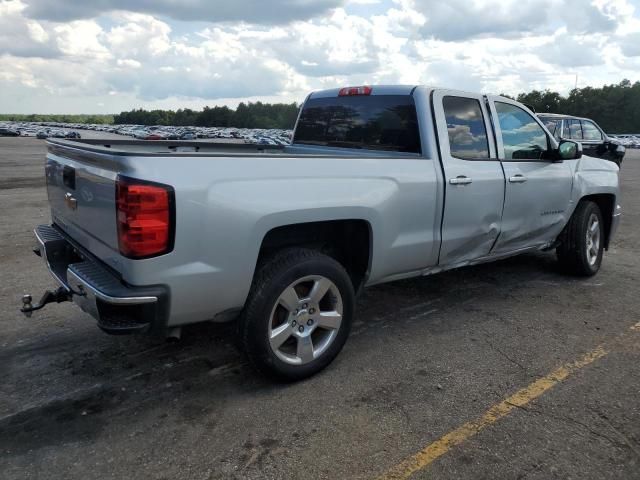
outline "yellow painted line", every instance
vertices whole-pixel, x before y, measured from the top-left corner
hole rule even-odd
[[[509,414],[514,409],[525,405],[537,398],[572,374],[608,354],[604,346],[600,345],[576,361],[565,364],[512,395],[499,403],[492,406],[480,417],[473,421],[469,422],[446,434],[417,453],[403,461],[378,478],[378,480],[394,480],[407,479],[416,472],[425,468],[452,449]],[[623,333],[611,341],[613,345],[625,339],[627,335]],[[632,332],[640,332],[640,321],[629,328]]]
[[[441,437],[418,452],[392,468],[377,479],[380,480],[394,480],[407,479],[416,472],[425,468],[452,449],[509,414],[513,409],[524,406],[540,396],[575,372],[587,366],[608,354],[604,346],[600,345],[576,361],[565,364],[502,401],[492,406],[480,417],[457,428]],[[627,335],[623,333],[611,341],[613,345],[625,339]],[[630,331],[640,332],[640,321],[630,327]]]
[[[443,436],[420,451],[389,470],[378,479],[381,480],[395,480],[406,479],[419,470],[423,469],[455,447],[507,415],[514,409],[525,405],[540,396],[573,373],[603,357],[608,353],[603,346],[599,346],[578,360],[565,364],[490,408],[480,417],[459,427]],[[634,330],[640,330],[640,322],[630,328]]]

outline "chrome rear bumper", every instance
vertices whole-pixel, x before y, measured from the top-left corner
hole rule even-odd
[[[39,253],[53,277],[81,309],[97,319],[99,327],[109,333],[130,333],[148,330],[164,323],[168,296],[165,288],[159,286],[145,287],[135,287],[127,285],[114,273],[82,249],[74,244],[52,225],[40,225],[34,231],[38,246]]]

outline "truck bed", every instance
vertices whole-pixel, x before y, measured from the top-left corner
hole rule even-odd
[[[380,150],[368,150],[308,145],[288,145],[284,146],[210,141],[160,140],[98,139],[48,139],[49,151],[53,153],[58,152],[68,155],[71,149],[80,150],[86,158],[86,153],[105,154],[111,157],[169,157],[192,156],[215,157],[306,157],[329,158],[370,157],[382,158],[419,157],[421,154]]]

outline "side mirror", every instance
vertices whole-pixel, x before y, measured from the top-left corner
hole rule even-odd
[[[582,147],[581,143],[570,140],[561,140],[559,146],[557,150],[557,159],[560,161],[565,160],[576,159],[580,159],[582,156]]]

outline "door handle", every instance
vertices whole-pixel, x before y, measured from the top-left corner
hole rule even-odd
[[[449,181],[450,184],[455,185],[467,185],[472,183],[472,179],[468,177],[461,175],[455,178],[451,178]]]
[[[523,183],[527,181],[527,179],[524,175],[520,174],[515,174],[517,175],[512,176],[509,178],[509,182],[514,183]]]
[[[70,192],[66,193],[64,197],[65,202],[66,206],[72,210],[76,210],[77,208],[77,200]]]

